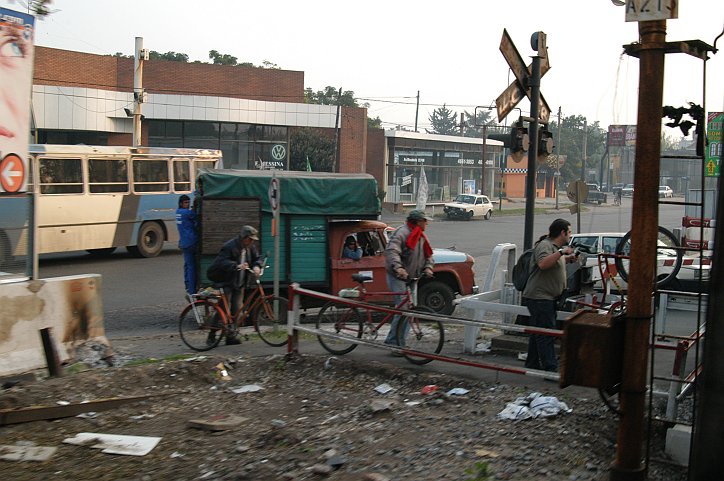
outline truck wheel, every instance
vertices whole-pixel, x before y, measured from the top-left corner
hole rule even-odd
[[[137,244],[134,246],[128,246],[128,249],[131,254],[137,257],[142,257],[146,258],[155,257],[159,254],[163,247],[164,241],[164,235],[163,230],[157,222],[145,222],[139,230]]]
[[[485,220],[489,220],[492,216],[492,210],[490,210],[486,212],[485,217],[484,215]]]
[[[418,294],[418,305],[427,306],[435,312],[440,314],[451,315],[454,309],[453,302],[455,295],[451,287],[439,281],[432,280],[420,287]]]

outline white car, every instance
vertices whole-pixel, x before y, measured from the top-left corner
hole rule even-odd
[[[673,196],[673,191],[670,187],[666,185],[659,186],[658,193],[659,198],[672,198]]]
[[[482,217],[486,220],[492,218],[493,206],[488,197],[484,195],[466,194],[460,194],[451,202],[445,204],[443,209],[446,214],[448,219],[459,218],[470,220],[474,217]]]
[[[705,262],[700,266],[698,256],[686,256],[682,257],[682,264],[676,277],[660,287],[664,289],[677,290],[698,291],[699,287],[698,278],[700,274],[704,283],[708,282],[711,266]],[[624,236],[625,232],[606,232],[604,233],[585,233],[572,235],[570,243],[571,247],[586,246],[581,251],[599,254],[604,253],[615,254],[618,244]],[[672,272],[677,259],[676,250],[668,249],[660,234],[657,251],[657,268],[656,276],[659,280]],[[598,267],[598,259],[596,255],[583,255],[585,259],[582,267],[592,267],[592,279],[595,288],[601,288],[601,273]],[[627,283],[619,275],[614,278],[621,289],[627,289]],[[623,263],[625,268],[628,269],[629,262],[624,258]],[[629,255],[628,249],[624,249],[623,255]],[[613,264],[615,259],[611,258],[608,263]],[[616,291],[616,286],[612,284],[611,289]]]
[[[626,184],[621,190],[622,196],[625,196],[632,197],[634,193],[634,184]]]

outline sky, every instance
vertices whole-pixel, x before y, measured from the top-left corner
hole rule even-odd
[[[262,3],[238,0],[52,0],[52,14],[37,25],[36,45],[98,54],[133,53],[135,36],[143,37],[147,50],[185,52],[193,60],[208,61],[208,52],[213,49],[259,66],[265,59],[285,69],[304,71],[304,86],[320,91],[328,85],[353,91],[360,103],[369,102],[369,117],[380,117],[386,129],[398,124],[414,127],[416,95],[420,92],[419,128],[429,127],[429,114],[444,104],[454,112],[473,112],[476,106],[490,106],[514,78],[498,47],[505,28],[527,64],[534,53],[529,44],[532,32],[546,32],[551,69],[541,80],[541,90],[555,116],[560,106],[562,116],[581,115],[605,128],[610,124],[637,124],[638,59],[623,55],[623,45],[638,42],[638,24],[625,21],[625,8],[614,6],[610,0],[448,0],[442,3],[425,0],[369,0],[362,2],[315,0],[266,0]],[[724,27],[724,0],[680,0],[678,19],[667,20],[667,41],[699,39],[711,46]],[[703,102],[703,62],[685,54],[666,55],[664,105],[681,106]],[[707,62],[707,111],[724,111],[724,36],[716,45],[721,50]],[[0,0],[1,7],[24,11],[24,0]],[[528,116],[529,102],[524,99],[518,106]],[[517,119],[518,110],[508,116],[508,123]],[[669,135],[679,133],[668,128]]]

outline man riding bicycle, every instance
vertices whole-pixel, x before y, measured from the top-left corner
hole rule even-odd
[[[231,312],[236,313],[243,300],[243,289],[249,280],[247,276],[248,270],[250,267],[256,277],[260,274],[263,260],[261,258],[254,242],[259,240],[257,228],[246,225],[241,228],[239,236],[232,238],[224,244],[208,270],[207,277],[221,278],[225,279],[219,283],[227,296],[231,301]],[[241,343],[237,336],[231,337],[227,335],[226,344],[230,345]],[[208,336],[207,343],[215,342],[216,331],[212,330]],[[213,276],[208,274],[215,273]]]

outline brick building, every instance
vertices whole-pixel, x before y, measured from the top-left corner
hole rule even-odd
[[[266,167],[289,168],[289,139],[295,128],[319,128],[334,136],[337,114],[335,106],[304,103],[304,73],[297,71],[154,60],[143,62],[143,87],[148,99],[142,104],[141,145],[154,146],[212,148],[223,150],[225,167],[242,169]],[[62,50],[37,46],[35,52],[32,105],[33,123],[37,142],[59,144],[132,145],[132,118],[127,114],[133,110],[134,59]],[[367,109],[344,107],[339,119],[340,172],[366,172]]]

